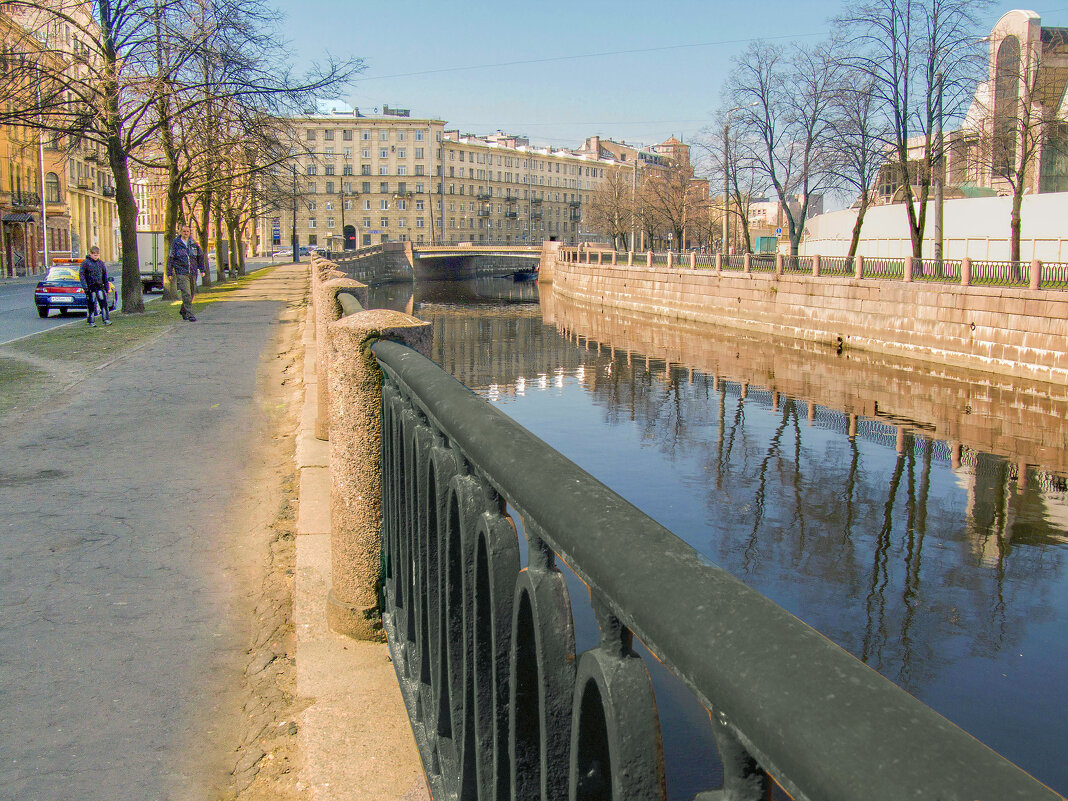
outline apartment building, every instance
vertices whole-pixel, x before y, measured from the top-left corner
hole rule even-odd
[[[576,244],[588,236],[582,225],[582,206],[613,164],[593,155],[531,146],[528,139],[499,133],[480,137],[446,129],[445,120],[410,117],[406,111],[387,109],[381,114],[348,113],[302,117],[294,120],[296,163],[291,200],[279,200],[262,220],[261,240],[273,249],[288,249],[294,232],[294,208],[298,245],[341,249],[402,240],[423,244],[529,244],[552,240]]]

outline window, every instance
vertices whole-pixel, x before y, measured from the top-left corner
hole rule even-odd
[[[326,223],[326,227],[331,230],[335,228],[335,217],[328,217]]]
[[[365,159],[370,159],[370,149],[365,147],[361,149],[361,157]]]
[[[388,210],[389,206],[389,202],[387,199],[383,199],[381,200],[380,201],[380,210]]]
[[[400,210],[407,210],[407,201],[404,199],[397,199],[397,208]]]
[[[351,141],[353,137],[351,130],[343,130],[343,141]]]
[[[419,217],[417,218],[416,219],[416,228],[417,228],[421,229],[425,227],[424,224],[424,219],[423,217]]]
[[[365,130],[361,132],[361,141],[369,141],[371,138],[370,131]]]
[[[324,141],[334,141],[334,130],[324,130]]]
[[[406,157],[406,149],[402,148],[401,148],[397,150],[397,157],[401,159],[405,159]]]
[[[369,164],[361,165],[361,175],[365,175],[367,176],[371,175],[371,168]]]
[[[398,187],[398,194],[402,194],[402,195],[407,193],[407,187],[406,182],[399,182]]]
[[[371,203],[370,199],[364,199],[363,202],[363,208],[365,211],[371,209]]]
[[[370,228],[371,226],[371,218],[369,217],[364,217],[363,220],[363,227],[366,228]]]
[[[313,212],[316,208],[316,199],[309,199],[306,204],[309,210]]]
[[[388,165],[381,165],[379,168],[379,176],[387,176],[390,174]]]
[[[421,130],[415,132],[415,141],[424,141],[425,132]]]
[[[380,224],[382,228],[388,228],[389,226],[389,218],[387,217],[381,217],[380,220]]]
[[[388,130],[380,130],[379,135],[379,140],[384,142],[389,140],[389,134]]]
[[[388,159],[389,155],[388,148],[380,148],[379,153],[379,159]]]
[[[308,164],[306,167],[306,171],[307,175],[317,175],[317,166],[314,164]]]
[[[316,218],[312,217],[311,216],[308,220],[308,228],[311,229],[315,229],[316,227]]]
[[[53,172],[48,172],[45,177],[45,188],[46,202],[51,203],[57,203],[61,202],[60,189],[60,182],[57,174]]]
[[[325,190],[327,194],[333,194],[335,185],[333,181],[327,181]]]
[[[407,227],[407,220],[404,218],[400,218],[397,223],[398,227],[403,228]]]
[[[353,152],[351,147],[346,147],[348,148],[344,148],[344,158],[347,159],[351,159],[352,157],[352,152]]]
[[[420,176],[424,175],[424,165],[418,163],[415,167],[415,175]]]
[[[308,245],[317,245],[317,234],[309,234],[308,239]]]
[[[316,132],[312,129],[306,129],[306,141],[315,141],[316,137]]]
[[[380,193],[389,194],[389,187],[388,182],[381,182],[379,191]]]
[[[361,182],[361,192],[368,195],[371,191],[370,186],[370,182]]]
[[[418,212],[424,210],[424,201],[421,199],[415,201],[415,208]]]
[[[397,174],[403,176],[407,176],[407,167],[404,165],[399,165],[397,168]]]
[[[346,199],[343,204],[344,210],[349,211],[347,210],[352,210],[352,201],[348,199]]]
[[[350,163],[343,166],[343,176],[353,176],[353,167]]]
[[[397,134],[397,141],[405,141],[406,139],[406,132],[404,131],[398,131]]]
[[[334,154],[334,149],[331,145],[330,147],[324,147],[324,156],[330,158],[334,157],[335,153]]]
[[[332,200],[326,200],[324,206],[327,211],[333,210],[334,206]]]
[[[414,151],[414,156],[417,160],[425,158],[425,152],[424,148],[420,148],[416,147]]]
[[[335,167],[332,163],[325,166],[325,175],[335,175]]]

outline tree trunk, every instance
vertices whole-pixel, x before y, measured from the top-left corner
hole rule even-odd
[[[212,287],[212,281],[210,269],[207,257],[207,243],[210,237],[210,211],[211,193],[205,193],[201,196],[202,204],[200,216],[199,220],[197,224],[198,234],[205,253],[205,268],[202,281],[203,287]]]
[[[867,208],[869,204],[868,192],[866,190],[862,196],[860,208],[858,210],[858,215],[853,227],[850,245],[847,258],[851,264],[856,255],[856,252],[859,246],[859,241],[863,223]]]
[[[220,203],[216,194],[212,206],[215,242],[217,273],[217,279],[218,283],[225,283],[227,280],[227,249],[223,243],[221,214]]]
[[[122,311],[127,314],[144,312],[143,292],[140,274],[136,235],[137,210],[136,201],[133,195],[127,159],[118,135],[114,133],[108,137],[108,149],[109,161],[115,182],[117,210],[120,228],[120,239],[122,247],[122,276],[121,281]],[[117,106],[115,112],[117,119]]]
[[[1019,179],[1013,193],[1010,226],[1010,260],[1017,263],[1021,261],[1021,238],[1022,216],[1022,203],[1024,191],[1024,182]]]

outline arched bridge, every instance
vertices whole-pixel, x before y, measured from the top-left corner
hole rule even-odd
[[[418,279],[445,279],[470,278],[486,275],[505,275],[511,273],[531,273],[538,267],[542,254],[541,246],[468,245],[432,246],[403,243],[387,243],[337,255],[335,259],[339,266],[360,280],[373,280],[379,278],[413,274]]]

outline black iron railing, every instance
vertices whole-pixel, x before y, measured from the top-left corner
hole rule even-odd
[[[699,795],[699,799],[767,799],[770,775],[796,799],[839,801],[916,798],[964,801],[1059,798],[1043,786],[755,591],[745,586],[424,358],[398,342],[379,341],[371,347],[384,373],[382,412],[383,617],[393,659],[435,799],[663,799],[664,771],[656,706],[644,664],[631,647],[637,636],[706,705],[723,764],[724,790]],[[588,585],[601,636],[597,647],[576,655],[571,603],[557,560],[561,559]],[[511,510],[521,519],[528,543],[525,568]]]

